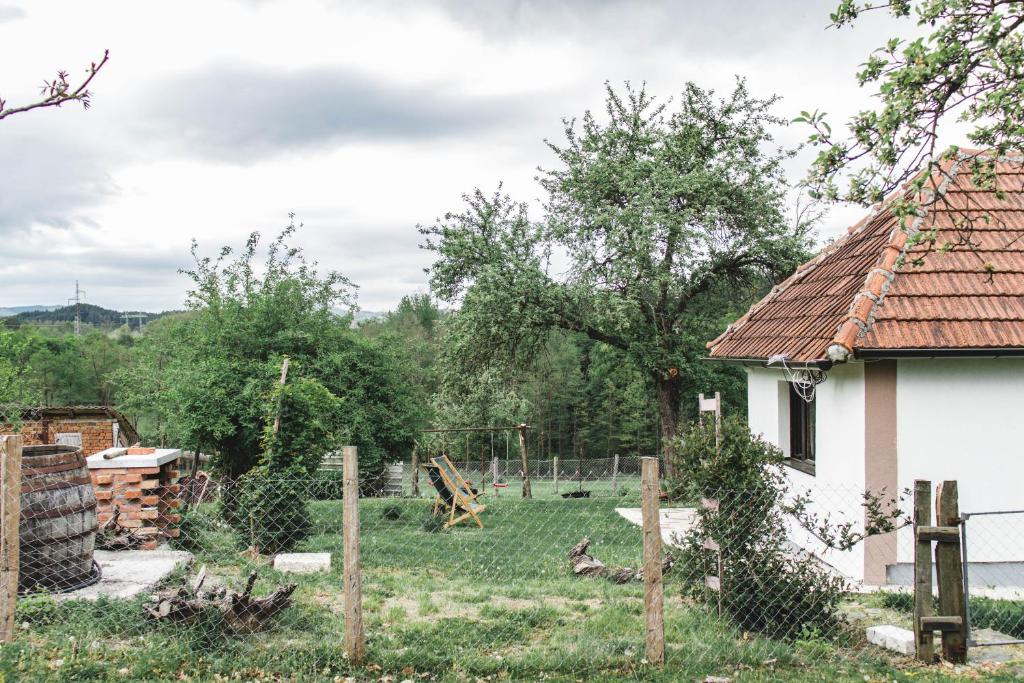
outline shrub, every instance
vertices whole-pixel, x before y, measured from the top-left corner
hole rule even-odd
[[[315,379],[299,377],[284,385],[276,384],[267,402],[263,447],[258,464],[239,478],[224,501],[226,518],[245,545],[254,546],[264,553],[273,553],[288,550],[309,535],[311,524],[307,502],[314,488],[315,473],[324,455],[339,448],[339,436],[333,432],[331,416],[335,414],[341,401]]]
[[[311,521],[307,502],[309,478],[298,466],[271,474],[262,464],[247,473],[237,482],[234,492],[236,507],[232,525],[244,545],[257,547],[261,553],[270,554],[289,550],[298,542],[308,537],[311,529]]]
[[[311,479],[310,486],[310,495],[311,499],[320,501],[327,500],[341,500],[343,496],[343,472],[334,470],[316,471]]]
[[[721,425],[721,448],[716,448],[714,423],[694,424],[675,450],[675,470],[680,478],[669,485],[675,496],[694,502],[704,499],[719,500],[719,510],[713,511],[697,506],[697,521],[683,540],[682,561],[687,568],[685,591],[692,597],[718,602],[704,584],[704,575],[721,575],[721,609],[737,627],[777,637],[796,638],[806,632],[832,633],[838,624],[838,605],[845,586],[843,581],[806,554],[797,552],[788,541],[783,506],[787,483],[781,468],[782,454],[777,448],[751,434],[739,418],[727,418]],[[719,572],[717,554],[702,547],[706,537],[715,540],[721,548],[723,566]]]

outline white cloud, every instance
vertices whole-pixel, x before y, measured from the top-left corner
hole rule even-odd
[[[19,263],[0,272],[0,306],[63,302],[77,277],[93,302],[113,307],[156,309],[181,306],[186,282],[174,271],[188,262],[188,243],[194,235],[211,254],[223,243],[241,245],[251,229],[273,234],[292,210],[306,223],[297,240],[323,267],[342,271],[360,285],[360,302],[367,309],[388,308],[403,294],[424,288],[429,254],[420,251],[415,226],[458,206],[460,194],[478,185],[490,192],[500,180],[514,197],[535,202],[542,193],[533,181],[537,166],[553,161],[542,139],[561,136],[561,118],[602,107],[604,81],[647,81],[649,90],[667,98],[689,81],[727,91],[736,74],[745,75],[754,94],[785,96],[779,113],[788,116],[804,108],[824,108],[839,122],[865,102],[852,77],[856,66],[893,31],[883,20],[869,17],[856,31],[825,31],[833,1],[756,3],[605,2],[518,0],[474,3],[456,1],[363,3],[338,0],[208,0],[200,6],[113,1],[101,4],[66,1],[0,8],[0,59],[6,66],[0,92],[12,102],[30,100],[58,67],[76,74],[109,47],[112,60],[95,81],[93,109],[35,112],[0,122],[0,240]],[[858,210],[835,211],[822,234],[835,234],[857,217]],[[780,141],[795,145],[806,133],[794,127],[780,131]],[[790,167],[794,178],[803,172],[806,155]]]

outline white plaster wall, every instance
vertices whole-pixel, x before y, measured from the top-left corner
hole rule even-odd
[[[823,516],[828,514],[833,522],[852,521],[859,526],[863,519],[862,496],[864,488],[864,380],[863,365],[858,362],[837,366],[828,372],[826,381],[816,388],[816,470],[813,476],[788,468],[787,472],[794,492],[808,493],[814,503],[812,510]],[[788,395],[785,385],[785,375],[781,370],[751,367],[748,371],[748,422],[751,430],[788,452]],[[828,550],[810,534],[793,523],[790,537],[804,548],[814,553],[852,579],[859,580],[863,577],[863,550],[861,546],[845,552]]]
[[[929,479],[934,487],[944,479],[957,479],[961,512],[1024,509],[1024,359],[929,359],[899,360],[897,368],[898,479],[900,489],[912,488],[914,479]],[[978,517],[968,521],[968,548],[970,562],[1024,562],[1024,514],[1004,517]],[[913,549],[911,531],[901,531],[898,546],[899,562],[911,562]]]

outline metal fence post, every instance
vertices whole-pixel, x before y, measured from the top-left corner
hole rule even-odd
[[[494,489],[495,496],[498,497],[499,496],[500,488],[494,485],[498,483],[499,478],[498,475],[498,458],[495,456],[492,460],[492,486]]]
[[[967,539],[967,523],[970,517],[970,513],[961,513],[961,523],[960,527],[961,541],[961,556],[963,572],[964,608],[964,636],[968,647],[975,645],[971,635],[970,616],[970,599],[969,576],[968,554]]]
[[[659,493],[658,458],[644,457],[642,461],[642,484],[643,571],[644,585],[645,630],[646,658],[648,662],[659,666],[664,664],[664,589],[662,581],[661,546],[662,542],[660,529],[659,510]]]
[[[345,446],[343,450],[344,463],[343,488],[343,525],[344,547],[343,584],[345,599],[344,630],[344,650],[349,661],[354,664],[361,664],[365,654],[365,640],[361,604],[361,579],[359,549],[360,534],[358,509],[359,493],[359,482],[357,449],[353,446]]]
[[[0,642],[9,642],[13,639],[15,627],[15,616],[19,576],[20,548],[19,530],[20,510],[22,436],[0,436]]]
[[[553,456],[553,483],[554,493],[557,494],[558,492],[559,465],[558,456]]]

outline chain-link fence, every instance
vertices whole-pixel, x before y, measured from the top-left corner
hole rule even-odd
[[[530,481],[531,495],[538,497],[554,497],[575,498],[595,496],[639,495],[641,455],[615,455],[607,458],[570,459],[557,458],[528,460],[526,470]],[[469,460],[452,458],[452,462],[464,476],[479,488],[501,497],[506,491],[517,496],[522,488],[524,468],[520,459],[508,457],[479,460]],[[424,476],[406,465],[403,480],[403,491],[412,495],[428,495],[432,489],[414,481],[418,475],[421,482]]]
[[[961,512],[961,533],[967,620],[967,636],[969,646],[1001,647],[1010,644],[1024,645],[1024,535],[1021,531],[1021,525],[1024,520],[1024,510],[968,512]]]
[[[55,484],[76,479],[74,470],[37,471],[21,479],[21,583],[12,642],[0,649],[0,671],[10,680],[340,680],[579,680],[703,680],[705,676],[839,680],[885,677],[911,664],[900,656],[867,644],[865,629],[882,624],[910,626],[910,593],[897,587],[878,594],[868,583],[878,577],[898,583],[914,549],[895,531],[865,542],[853,542],[863,520],[863,492],[853,487],[814,490],[799,502],[764,487],[710,491],[698,499],[661,500],[657,513],[661,537],[665,664],[657,668],[646,659],[650,609],[645,594],[640,477],[614,495],[610,488],[593,489],[589,498],[540,495],[524,500],[515,486],[494,496],[492,481],[455,462],[449,471],[421,470],[421,496],[385,496],[388,474],[361,476],[357,506],[362,626],[366,658],[357,664],[347,660],[342,643],[352,622],[343,579],[346,550],[344,481],[330,472],[299,479],[244,477],[235,483],[211,478],[201,492],[158,478],[121,491],[141,507],[118,510],[97,523],[90,538],[73,520],[88,517],[88,489]],[[1014,532],[1012,526],[988,530],[970,520],[972,554]],[[1020,606],[1019,595],[993,595],[986,599]],[[154,551],[143,548],[154,531],[162,540]],[[1007,558],[991,561],[1024,562],[1003,543]],[[36,492],[60,491],[44,505]],[[117,480],[90,489],[102,495]],[[61,467],[36,461],[31,470]],[[160,502],[169,491],[175,504]]]

